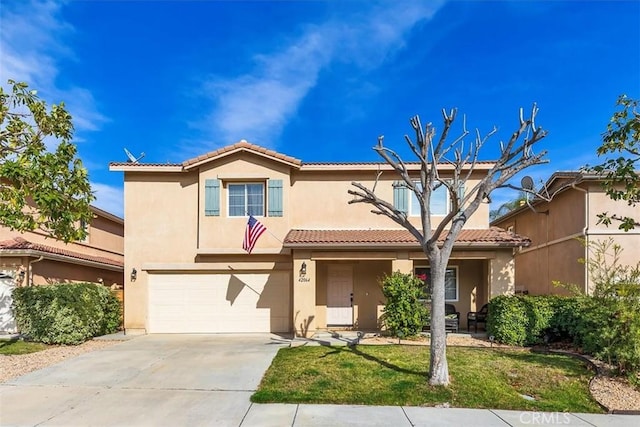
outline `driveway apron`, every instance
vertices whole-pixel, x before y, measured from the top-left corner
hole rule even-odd
[[[289,343],[275,335],[146,335],[77,357],[15,379],[0,385],[0,424],[16,426],[93,425],[152,425],[156,426],[197,425],[240,425],[251,405],[249,399],[279,348]]]

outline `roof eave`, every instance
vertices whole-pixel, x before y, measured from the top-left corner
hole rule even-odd
[[[122,172],[160,172],[164,173],[169,172],[173,173],[185,171],[182,165],[157,165],[133,164],[129,165],[125,164],[109,164],[109,171]]]
[[[293,249],[334,249],[345,250],[369,248],[373,250],[380,248],[391,249],[397,248],[400,249],[414,248],[420,251],[421,247],[418,243],[379,242],[359,243],[289,243],[285,242],[283,247]],[[456,242],[453,249],[465,248],[484,249],[509,248],[526,247],[530,246],[530,242]]]
[[[33,257],[42,257],[47,260],[60,261],[73,264],[80,265],[121,272],[124,271],[124,266],[122,266],[77,258],[65,255],[57,254],[53,254],[45,251],[30,249],[0,249],[0,253],[4,256]]]
[[[205,164],[228,156],[240,152],[247,152],[262,157],[271,161],[283,164],[296,169],[300,168],[302,162],[291,161],[272,156],[268,153],[264,153],[244,147],[237,147],[237,148],[221,153],[218,155],[202,159],[202,160],[191,163],[186,162],[182,164],[185,171],[193,170]]]

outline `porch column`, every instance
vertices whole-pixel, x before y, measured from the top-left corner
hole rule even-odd
[[[310,259],[310,253],[295,253],[293,263],[293,317],[294,329],[296,336],[308,337],[314,334],[316,330],[315,312],[316,308],[316,262]]]
[[[412,273],[413,269],[413,260],[410,259],[408,252],[398,252],[396,258],[392,260],[392,273],[398,271],[405,274]]]
[[[492,298],[499,295],[513,295],[515,292],[515,267],[513,254],[511,250],[506,251],[497,251],[495,258],[489,259],[489,279],[490,297]]]

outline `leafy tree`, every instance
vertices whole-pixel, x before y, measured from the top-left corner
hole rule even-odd
[[[9,93],[0,87],[0,223],[10,229],[22,232],[39,229],[58,239],[67,242],[84,238],[86,233],[81,224],[90,222],[92,215],[89,204],[94,200],[87,173],[80,159],[76,157],[77,149],[71,141],[73,132],[72,118],[62,103],[47,108],[46,103],[39,99],[35,90],[29,90],[27,84],[8,80],[11,89]],[[47,144],[57,144],[54,150],[47,150]]]
[[[529,117],[525,118],[521,109],[519,126],[506,142],[500,142],[500,155],[491,168],[472,186],[465,188],[465,184],[475,172],[480,151],[484,145],[496,132],[495,128],[482,138],[479,130],[472,142],[467,145],[464,140],[469,134],[463,122],[461,134],[451,141],[447,140],[458,111],[454,109],[448,113],[443,109],[443,128],[436,137],[436,127],[429,123],[423,128],[418,115],[409,120],[415,133],[415,141],[406,135],[405,139],[420,166],[419,173],[411,172],[404,160],[394,151],[383,145],[383,137],[379,137],[374,149],[396,172],[409,192],[415,195],[420,206],[420,226],[416,227],[410,220],[407,212],[380,198],[375,193],[375,185],[370,189],[358,182],[351,182],[355,188],[348,191],[354,198],[348,203],[365,203],[374,206],[372,213],[386,216],[409,231],[416,239],[429,261],[432,281],[431,308],[431,335],[429,381],[432,385],[449,385],[448,365],[446,357],[445,308],[445,273],[454,244],[466,222],[495,189],[507,187],[534,194],[533,190],[514,186],[508,183],[517,173],[531,166],[549,162],[544,158],[546,150],[536,155],[531,148],[546,136],[546,131],[534,125],[538,110],[535,104]],[[431,208],[430,203],[432,194],[440,188],[445,188],[451,201],[451,211],[432,227]],[[442,171],[441,164],[447,164],[447,172]]]
[[[599,156],[613,155],[602,163],[589,169],[604,177],[603,185],[607,195],[614,200],[625,200],[629,206],[634,206],[640,202],[640,177],[638,173],[640,166],[640,114],[637,110],[639,102],[622,94],[617,101],[616,105],[621,106],[621,110],[615,112],[612,117],[603,136],[603,144],[596,150]],[[619,229],[627,231],[640,225],[637,219],[626,216],[620,216],[605,212],[598,215],[600,223],[608,225],[614,220],[619,221]]]
[[[502,204],[496,209],[490,211],[490,222],[522,206],[527,202],[528,196],[524,191],[520,191],[515,199],[506,202]]]

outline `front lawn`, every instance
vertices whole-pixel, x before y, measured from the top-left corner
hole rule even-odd
[[[428,386],[429,347],[393,345],[379,346],[362,345],[354,347],[303,347],[280,349],[257,390],[250,400],[254,402],[313,403],[430,406],[447,403],[452,407],[505,409],[543,411],[604,412],[590,395],[588,385],[593,373],[580,361],[566,356],[538,354],[516,350],[451,347],[447,349],[451,384],[448,388]],[[520,395],[532,396],[535,400],[528,400]]]
[[[31,342],[20,340],[0,340],[0,354],[5,355],[18,355],[31,353],[41,351],[50,347],[45,344],[35,342]]]

